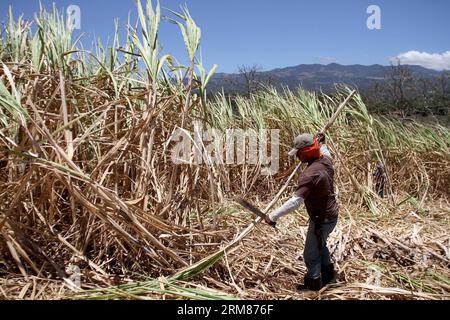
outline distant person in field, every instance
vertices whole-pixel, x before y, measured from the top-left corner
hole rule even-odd
[[[373,174],[375,185],[375,192],[382,198],[384,198],[385,194],[384,192],[386,179],[384,167],[382,164],[377,164],[375,170]]]
[[[319,290],[323,286],[336,280],[336,275],[326,243],[328,237],[337,224],[338,208],[334,191],[334,169],[331,155],[325,143],[325,136],[320,133],[315,136],[308,134],[301,134],[294,139],[294,147],[289,153],[290,157],[295,155],[300,160],[308,164],[307,168],[301,173],[298,186],[292,197],[279,208],[266,216],[266,222],[274,227],[280,217],[297,210],[304,202],[309,216],[309,224],[304,249],[304,259],[307,269],[303,284],[298,285],[298,290]]]

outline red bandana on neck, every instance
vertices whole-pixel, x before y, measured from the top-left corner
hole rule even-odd
[[[314,143],[310,146],[305,147],[301,149],[299,149],[298,153],[305,157],[308,160],[306,161],[311,161],[317,158],[320,158],[321,154],[320,150],[320,146],[319,142],[317,138],[315,138],[314,141]]]

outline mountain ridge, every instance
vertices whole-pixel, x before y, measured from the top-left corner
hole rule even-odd
[[[384,66],[379,64],[367,65],[356,64],[348,65],[344,65],[336,63],[328,64],[301,64],[294,66],[283,67],[265,71],[257,71],[255,77],[257,82],[270,83],[278,88],[285,87],[292,89],[301,86],[309,90],[319,90],[328,91],[333,90],[336,83],[342,83],[358,87],[361,90],[366,90],[373,86],[376,82],[384,82],[392,71],[392,66]],[[246,82],[241,73],[216,73],[211,79],[208,85],[210,91],[218,91],[233,92],[241,93],[246,91]],[[403,65],[414,77],[431,78],[436,78],[444,72],[430,69],[417,65]]]

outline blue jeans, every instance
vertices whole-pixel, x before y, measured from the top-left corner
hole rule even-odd
[[[320,224],[320,228],[316,231],[316,223],[315,219],[309,218],[309,224],[305,243],[304,252],[304,260],[307,268],[307,272],[306,277],[313,278],[318,278],[321,274],[321,266],[325,266],[331,264],[331,259],[329,251],[326,245],[326,242],[329,235],[333,230],[337,223],[337,218],[332,220],[326,220]],[[321,243],[319,248],[319,238],[315,232],[320,232]]]

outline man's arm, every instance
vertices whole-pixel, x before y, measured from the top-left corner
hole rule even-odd
[[[324,155],[329,157],[332,159],[331,153],[330,152],[326,144],[326,141],[325,134],[324,134],[320,132],[316,134],[317,139],[319,140],[320,146],[320,152]]]
[[[303,204],[304,200],[303,198],[296,194],[294,194],[290,199],[286,201],[283,205],[271,213],[270,213],[268,217],[269,217],[270,221],[275,222],[281,217],[290,213],[296,210]]]
[[[332,158],[331,154],[326,144],[321,144],[320,147],[320,152],[324,155],[329,157]]]

